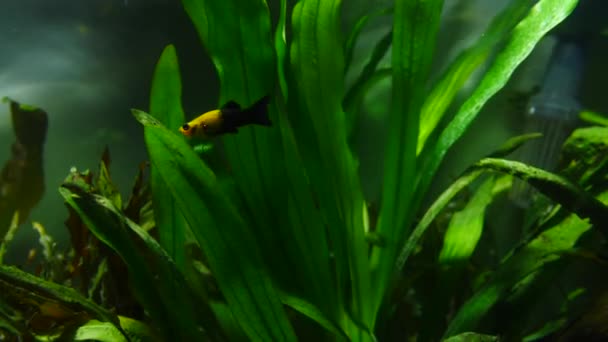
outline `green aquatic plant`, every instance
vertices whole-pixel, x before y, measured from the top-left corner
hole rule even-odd
[[[373,340],[379,320],[391,315],[390,295],[405,260],[397,258],[409,235],[416,214],[440,161],[490,97],[502,88],[515,68],[523,61],[543,35],[567,16],[577,2],[541,1],[535,4],[516,0],[490,27],[479,44],[463,53],[427,96],[426,92],[442,1],[396,1],[393,10],[393,27],[390,40],[380,41],[375,56],[392,47],[391,71],[374,70],[379,58],[371,58],[358,83],[372,82],[378,72],[391,75],[393,100],[387,135],[381,208],[378,217],[370,217],[360,185],[356,159],[348,143],[348,123],[360,100],[348,97],[349,103],[343,107],[347,91],[344,80],[346,59],[354,39],[343,40],[340,23],[340,1],[305,0],[296,3],[288,19],[287,2],[281,2],[279,19],[273,35],[269,12],[263,1],[185,1],[184,5],[220,77],[220,104],[232,99],[245,105],[270,92],[273,96],[270,113],[275,129],[246,129],[223,140],[231,173],[215,175],[175,132],[183,117],[177,98],[159,94],[173,103],[154,107],[156,93],[152,95],[151,111],[158,121],[137,110],[136,117],[143,123],[153,171],[158,175],[159,206],[174,208],[169,219],[159,216],[157,220],[180,221],[178,230],[160,226],[170,241],[182,240],[190,232],[206,255],[210,267],[233,315],[250,338],[264,340],[294,340],[294,334],[278,298],[289,306],[294,296],[314,311],[291,307],[319,322],[327,322],[351,340]],[[460,86],[500,43],[504,45],[471,95],[441,132],[433,132]],[[171,94],[179,93],[176,75],[171,82],[157,81]],[[171,67],[178,63],[170,47],[160,60]],[[221,177],[233,178],[236,189],[223,186]],[[382,243],[369,244],[371,233]],[[356,91],[354,96],[364,96],[364,91]],[[425,139],[435,133],[438,139]]]
[[[244,107],[269,93],[272,128],[240,128],[238,134],[221,137],[226,160],[217,157],[206,147],[201,156],[177,130],[186,120],[181,103],[181,81],[177,53],[173,45],[164,49],[153,76],[149,113],[133,109],[134,117],[142,123],[150,161],[149,189],[140,173],[130,201],[125,204],[110,180],[107,160],[102,162],[96,183],[88,173],[72,172],[59,191],[78,222],[71,227],[85,226],[113,255],[123,261],[134,296],[145,312],[144,323],[106,312],[92,304],[94,298],[39,296],[46,286],[3,266],[0,271],[0,284],[15,293],[14,300],[22,300],[24,283],[35,284],[34,312],[49,299],[64,304],[75,300],[87,318],[71,320],[70,337],[105,341],[136,340],[286,341],[305,340],[403,340],[405,336],[427,340],[496,340],[493,336],[473,334],[469,331],[489,331],[515,339],[547,337],[565,327],[574,310],[556,310],[524,324],[496,326],[485,321],[499,305],[523,305],[542,288],[550,285],[558,266],[572,262],[567,256],[588,233],[604,235],[606,215],[606,132],[600,128],[575,132],[564,148],[563,173],[555,174],[503,158],[538,133],[517,137],[464,171],[419,217],[422,204],[441,161],[489,99],[498,92],[543,36],[567,17],[578,2],[573,0],[514,1],[494,19],[477,43],[467,49],[431,84],[429,75],[443,0],[396,0],[391,8],[382,8],[359,19],[345,38],[342,33],[341,0],[280,1],[278,20],[273,23],[265,0],[182,0],[184,6],[218,72],[220,83],[220,105],[234,99]],[[476,253],[485,247],[482,234],[488,229],[486,215],[492,203],[510,188],[512,177],[522,178],[558,204],[537,215],[518,245],[497,263],[485,262],[488,272],[472,272],[469,267]],[[350,144],[366,92],[388,77],[392,99],[385,142],[381,201],[378,212],[371,210],[362,190],[357,157]],[[344,77],[352,66],[353,48],[367,22],[377,16],[392,16],[392,28],[376,45],[357,79],[349,86]],[[428,248],[422,239],[439,216],[449,211],[461,192],[482,177],[479,187],[446,220],[439,248]],[[482,65],[489,65],[481,79],[455,113],[447,111],[467,79]],[[97,260],[92,288],[106,276],[117,276]],[[0,314],[14,323],[14,302],[0,301]],[[437,265],[430,273],[418,267],[420,258]],[[583,295],[576,288],[563,302],[567,306]],[[24,328],[8,323],[0,328],[17,333]],[[390,68],[378,66],[390,49]],[[592,245],[589,250],[594,257],[602,248]],[[460,280],[478,277],[469,283]]]

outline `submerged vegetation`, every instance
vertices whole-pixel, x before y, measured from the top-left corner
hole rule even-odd
[[[178,130],[187,121],[181,103],[181,83],[177,52],[173,46],[166,47],[157,63],[147,112],[133,109],[133,116],[142,124],[150,161],[140,166],[130,197],[125,202],[111,180],[109,152],[104,153],[97,175],[73,169],[59,190],[68,208],[72,250],[59,258],[41,224],[37,230],[48,246],[36,277],[11,266],[0,265],[0,339],[34,338],[43,340],[156,341],[255,341],[336,340],[355,341],[440,340],[536,340],[548,337],[570,339],[583,329],[604,334],[599,306],[585,309],[585,303],[606,300],[605,288],[591,281],[605,265],[605,240],[608,218],[608,128],[599,126],[577,129],[564,145],[560,172],[555,174],[505,158],[529,139],[543,139],[536,134],[517,137],[464,171],[428,208],[423,204],[441,161],[490,98],[503,87],[519,64],[529,55],[538,41],[571,13],[577,0],[513,1],[489,26],[476,44],[467,49],[431,84],[429,76],[443,0],[396,0],[392,6],[361,18],[343,37],[340,0],[301,0],[294,4],[281,0],[277,22],[272,22],[265,0],[185,0],[182,1],[220,78],[220,105],[234,100],[245,108],[270,93],[269,114],[272,127],[240,127],[238,133],[222,136],[223,150],[194,148]],[[366,93],[384,79],[390,79],[392,100],[383,158],[381,200],[374,207],[362,191],[358,159],[351,146]],[[486,212],[509,191],[514,176],[534,186],[540,194],[526,220],[518,242],[504,255],[494,255]],[[345,82],[359,35],[371,16],[393,17],[392,31],[377,44],[358,77],[351,85]],[[481,65],[488,66],[479,82],[453,114],[448,111],[464,84]],[[390,50],[390,68],[378,67]]]
[[[30,212],[36,205],[42,197],[44,190],[43,153],[47,130],[47,114],[41,109],[21,104],[5,97],[2,101],[9,103],[16,141],[11,146],[11,159],[5,163],[0,173],[0,236],[5,236],[14,217],[18,224],[25,222]]]

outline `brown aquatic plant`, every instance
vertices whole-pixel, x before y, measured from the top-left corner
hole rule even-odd
[[[43,151],[48,125],[47,113],[39,108],[21,104],[5,97],[2,101],[10,103],[11,117],[16,140],[12,145],[11,150],[12,155],[0,172],[0,236],[4,236],[9,226],[14,213],[19,211],[19,223],[26,222],[30,212],[42,198],[44,192]]]

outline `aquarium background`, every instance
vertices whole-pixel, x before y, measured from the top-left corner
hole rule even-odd
[[[3,1],[0,13],[0,39],[3,48],[0,54],[0,96],[7,96],[22,103],[35,105],[48,111],[49,123],[44,159],[46,189],[43,199],[30,215],[30,221],[40,221],[59,242],[64,245],[67,234],[63,223],[67,217],[67,212],[57,190],[71,168],[96,170],[105,145],[109,147],[112,160],[112,176],[124,195],[130,191],[139,163],[147,159],[141,127],[131,116],[130,108],[147,108],[149,101],[149,90],[154,67],[164,46],[173,42],[181,52],[180,62],[187,71],[183,73],[185,110],[189,113],[202,111],[216,104],[218,91],[217,77],[179,1],[163,0],[94,0],[88,1],[62,0],[50,2],[39,0]],[[14,140],[8,104],[0,107],[0,161],[5,162],[10,156],[10,145]],[[28,249],[36,245],[35,234],[29,224],[20,230],[9,253],[8,262],[22,260]]]
[[[71,167],[95,169],[103,149],[108,145],[112,159],[112,175],[123,194],[130,189],[138,163],[146,159],[140,126],[130,115],[130,108],[147,108],[151,78],[154,66],[164,46],[173,43],[177,48],[183,73],[183,104],[188,117],[217,105],[218,87],[217,76],[197,37],[192,25],[179,2],[168,0],[93,0],[89,1],[59,0],[52,3],[39,0],[5,1],[0,16],[1,39],[3,48],[0,54],[0,95],[43,108],[49,113],[49,126],[45,151],[46,193],[30,216],[30,220],[40,221],[61,244],[66,234],[63,224],[66,213],[64,205],[55,191]],[[553,45],[549,38],[539,44],[531,56],[516,71],[508,86],[486,105],[472,126],[447,156],[432,186],[429,198],[434,198],[466,167],[493,150],[508,138],[523,131],[523,110],[513,105],[512,99],[531,90],[541,82]],[[445,2],[432,77],[439,77],[445,66],[481,34],[494,15],[500,12],[509,1],[466,0]],[[367,96],[368,105],[355,136],[355,144],[361,163],[362,186],[370,201],[378,200],[381,181],[380,169],[372,167],[382,161],[382,145],[377,143],[386,129],[385,125],[390,93],[380,85]],[[589,52],[581,92],[582,103],[600,112],[608,112],[608,104],[601,85],[608,83],[604,62],[608,57],[606,41],[596,40],[589,43]],[[605,6],[599,0],[580,3],[577,14],[563,24],[564,30],[578,34],[598,30],[602,23],[601,13]],[[352,82],[374,43],[390,29],[391,22],[381,18],[369,25],[356,48],[351,72],[345,80]],[[359,0],[343,4],[345,27],[367,10],[388,0],[368,1]],[[0,107],[0,146],[9,146],[13,139],[8,106]],[[33,232],[24,228],[17,235],[12,249],[8,260],[23,254],[32,242]],[[9,148],[0,148],[0,160],[7,160]],[[468,81],[472,86],[483,71],[483,67]],[[380,65],[390,65],[390,52]],[[276,4],[271,2],[271,10],[277,12]]]

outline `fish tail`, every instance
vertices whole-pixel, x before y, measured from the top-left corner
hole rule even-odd
[[[256,102],[251,107],[247,109],[248,115],[251,119],[252,123],[265,126],[271,126],[272,124],[268,116],[268,105],[270,100],[270,96],[266,95]]]

